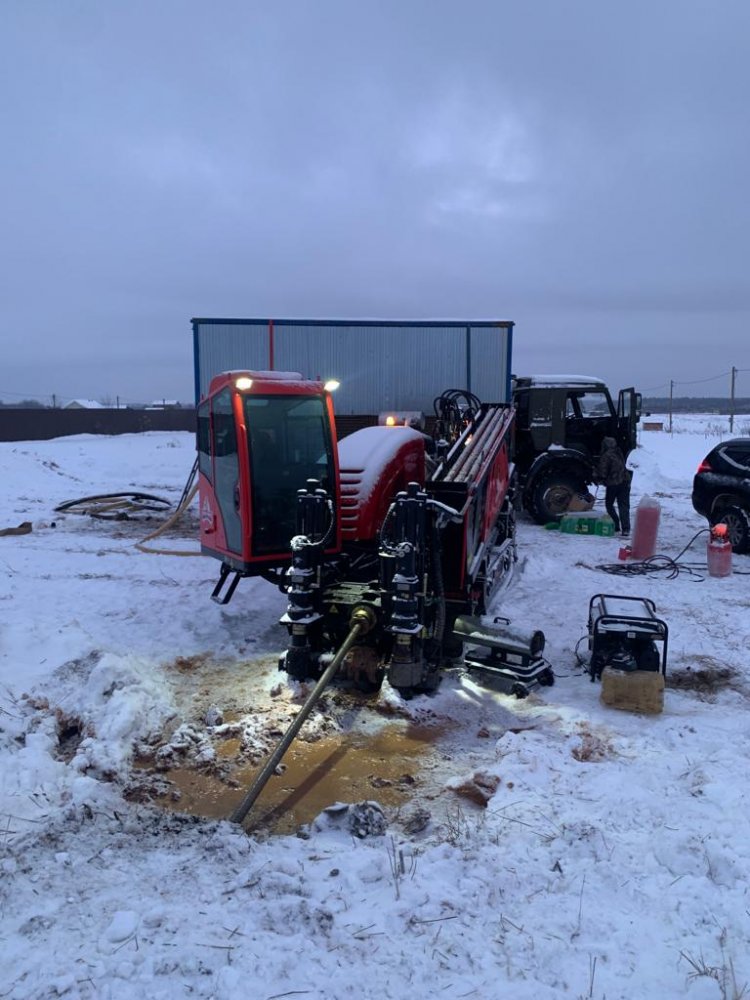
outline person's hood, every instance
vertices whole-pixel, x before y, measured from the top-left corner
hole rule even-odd
[[[602,443],[602,450],[610,450],[617,447],[617,443],[615,439],[609,436],[603,438]]]

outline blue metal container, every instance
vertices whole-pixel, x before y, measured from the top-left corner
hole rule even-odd
[[[513,322],[505,321],[446,321],[298,320],[193,318],[196,403],[206,394],[212,376],[228,370],[276,370],[300,372],[305,378],[338,379],[341,384],[335,402],[337,415],[377,414],[387,410],[432,412],[434,397],[448,388],[468,389],[485,402],[509,402]]]

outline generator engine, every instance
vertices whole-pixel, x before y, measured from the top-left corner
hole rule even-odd
[[[657,617],[655,604],[650,599],[617,595],[599,594],[591,598],[589,606],[588,627],[588,647],[590,651],[589,675],[592,682],[600,678],[605,667],[628,672],[639,670],[666,673],[666,665],[668,638],[668,628],[665,621]]]

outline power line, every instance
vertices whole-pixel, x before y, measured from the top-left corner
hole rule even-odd
[[[20,399],[32,401],[49,400],[57,400],[59,404],[64,400],[72,401],[78,399],[87,399],[96,400],[97,396],[81,394],[74,396],[65,396],[54,393],[26,392],[8,391],[0,389],[0,399],[7,397],[15,397]],[[144,403],[144,399],[135,399],[127,398],[121,395],[114,394],[114,398],[119,400],[120,405],[134,404],[139,405]],[[106,393],[105,398],[113,399],[113,394]],[[162,397],[154,397],[158,400]]]
[[[688,385],[699,384],[717,380],[721,378],[727,377],[731,374],[730,370],[717,375],[702,379],[687,381],[674,381],[674,385]]]
[[[21,398],[25,398],[32,399],[36,396],[41,395],[46,398],[51,398],[52,394],[48,393],[22,393],[0,390],[0,395],[5,396],[15,396]]]

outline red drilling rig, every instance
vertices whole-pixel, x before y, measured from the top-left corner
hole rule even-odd
[[[221,572],[211,598],[227,604],[242,577],[261,575],[287,593],[288,647],[279,664],[293,679],[328,678],[337,670],[366,690],[378,690],[384,678],[405,696],[436,689],[443,666],[455,663],[467,643],[466,664],[493,672],[510,692],[523,696],[533,684],[552,684],[555,675],[542,656],[543,633],[522,633],[505,624],[482,622],[492,596],[516,560],[514,506],[515,473],[511,450],[515,411],[511,404],[482,403],[468,391],[450,390],[435,400],[436,418],[431,436],[407,425],[367,427],[337,441],[332,396],[336,384],[305,380],[296,373],[241,371],[216,375],[199,409],[198,432],[201,550],[221,560]]]

